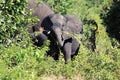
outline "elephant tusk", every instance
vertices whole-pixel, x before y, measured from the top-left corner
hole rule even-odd
[[[50,34],[51,32],[52,31],[48,31],[47,34]]]

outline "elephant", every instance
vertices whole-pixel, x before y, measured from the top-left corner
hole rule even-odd
[[[81,41],[82,29],[82,23],[78,18],[73,15],[66,15],[56,14],[52,14],[50,15],[44,19],[42,24],[41,25],[43,26],[44,30],[46,30],[50,31],[50,34],[55,38],[53,39],[57,41],[57,44],[63,53],[64,55],[65,64],[66,63],[74,57],[75,54],[76,56],[79,50],[80,44],[79,42]],[[76,35],[78,35],[79,39],[77,39],[73,36]]]
[[[66,24],[66,18],[63,16],[59,14],[52,14],[52,15],[50,15],[44,19],[41,25],[44,28],[44,30],[46,30],[46,31],[50,31],[51,33],[50,34],[52,37],[54,37],[55,40],[58,41],[58,45],[62,47],[63,46],[63,42],[61,38],[61,35],[62,35],[61,29],[62,30],[62,27]],[[60,33],[57,33],[57,32],[60,32]],[[58,38],[59,40],[57,40]],[[56,33],[57,33],[57,34]],[[56,36],[55,36],[56,35]]]

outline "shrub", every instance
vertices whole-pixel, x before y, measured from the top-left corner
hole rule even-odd
[[[56,13],[63,14],[67,14],[68,10],[71,8],[72,0],[67,1],[69,0],[50,0],[52,1],[48,0],[43,0],[46,1],[49,5],[50,3],[50,5],[55,12]]]
[[[0,68],[0,79],[5,80],[9,80],[13,79],[17,80],[21,79],[28,80],[38,80],[45,79],[45,80],[49,78],[51,79],[73,79],[94,80],[119,80],[120,78],[120,55],[119,42],[114,38],[115,39],[109,38],[109,37],[106,31],[107,28],[105,24],[103,19],[105,19],[107,13],[111,12],[112,7],[110,8],[111,5],[116,3],[113,3],[113,0],[102,0],[98,1],[92,0],[69,0],[67,3],[67,0],[62,0],[64,1],[58,0],[59,1],[53,0],[43,0],[48,2],[57,13],[66,14],[74,14],[80,18],[83,22],[83,40],[81,45],[80,46],[79,54],[75,57],[75,59],[66,65],[67,64],[64,64],[63,54],[60,54],[60,59],[59,61],[55,61],[50,57],[45,57],[44,55],[48,49],[49,43],[49,41],[45,42],[43,46],[38,48],[33,45],[29,37],[26,29],[22,28],[18,29],[20,30],[19,34],[21,35],[16,35],[12,41],[15,43],[9,43],[12,45],[6,46],[0,46],[0,66],[3,66],[1,67]],[[1,0],[2,3],[0,3],[1,4],[3,5],[5,0]],[[2,43],[4,42],[4,38],[2,36]],[[2,21],[2,16],[0,16],[0,20]],[[32,21],[31,17],[30,19],[29,17],[29,21]],[[13,37],[8,37],[6,38],[10,39]],[[3,12],[2,10],[0,14],[4,13]],[[0,24],[4,25],[3,24],[3,22],[1,22]],[[15,25],[11,23],[10,23],[10,25]],[[3,29],[0,26],[1,30]],[[16,0],[12,0],[10,1],[14,1]],[[10,17],[8,20],[11,19]],[[50,76],[55,76],[55,78],[54,77]],[[114,43],[114,48],[113,46]]]
[[[12,38],[13,40],[15,36],[20,33],[22,27],[24,27],[25,23],[27,20],[25,18],[26,13],[25,12],[25,8],[27,5],[27,4],[26,0],[8,0],[10,1],[6,0],[1,0],[0,3],[0,36],[1,34],[0,39],[0,44],[2,43],[7,45],[12,42]]]

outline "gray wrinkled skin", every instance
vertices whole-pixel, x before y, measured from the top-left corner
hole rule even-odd
[[[52,23],[53,23],[52,28],[52,29],[56,36],[58,41],[58,44],[61,48],[63,45],[64,41],[62,39],[62,30],[64,26],[66,23],[66,18],[63,16],[59,14],[54,15],[51,19]]]
[[[41,26],[41,24],[44,18],[51,14],[54,14],[53,10],[49,7],[51,6],[49,6],[44,2],[35,2],[35,0],[28,0],[28,8],[26,10],[28,13],[31,9],[33,11],[32,16],[34,16],[39,17],[37,18],[41,21],[39,21],[35,24],[32,26],[31,27],[29,30],[29,34],[30,32],[31,34],[35,32],[33,31],[39,31],[39,29]]]
[[[49,16],[45,19],[44,19],[43,23],[44,25],[44,29],[46,30],[50,30],[51,32],[50,34],[55,38],[58,43],[58,45],[61,49],[63,51],[65,62],[67,63],[68,60],[72,60],[70,59],[74,57],[73,56],[77,54],[79,49],[80,43],[79,43],[81,39],[82,27],[82,22],[77,18],[73,15],[66,15],[54,14]],[[75,35],[79,35],[77,37],[79,38],[77,39],[73,36]],[[46,24],[47,23],[49,24]]]
[[[82,32],[82,23],[76,16],[72,15],[64,15],[64,17],[65,17],[67,21],[65,26],[62,28],[62,33],[63,31],[62,35],[64,43],[63,48],[65,63],[66,63],[74,57],[74,55],[77,55],[79,50],[81,38]]]
[[[31,9],[33,9],[33,13],[32,16],[36,16],[41,20],[39,21],[31,28],[29,32],[32,34],[32,35],[34,39],[34,31],[39,31],[40,27],[42,27],[45,33],[46,32],[51,32],[46,34],[46,37],[52,41],[51,45],[51,49],[53,49],[53,51],[57,51],[58,54],[59,52],[59,51],[57,48],[56,50],[52,48],[53,47],[52,44],[55,42],[57,42],[57,44],[53,44],[57,47],[58,44],[59,49],[60,47],[63,52],[65,61],[65,63],[66,63],[73,58],[73,56],[77,54],[79,49],[80,43],[79,43],[81,39],[82,27],[82,23],[78,18],[73,15],[68,15],[54,14],[54,13],[50,7],[45,3],[44,2],[40,4],[37,3],[33,0],[28,0],[29,5],[27,9],[28,12]],[[76,35],[78,35],[78,39],[75,38],[74,35],[78,34]],[[43,37],[43,35],[39,35],[38,38],[41,39],[39,38]],[[58,56],[57,54],[57,58],[58,60]],[[51,53],[50,54],[51,56]]]

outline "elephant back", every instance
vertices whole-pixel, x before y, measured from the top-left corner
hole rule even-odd
[[[32,9],[33,10],[33,14],[31,15],[36,16],[42,21],[45,17],[46,17],[51,14],[55,14],[54,13],[50,6],[49,6],[44,2],[38,2],[34,0],[28,0],[28,10]]]
[[[31,8],[33,12],[32,15],[33,16],[37,16],[40,21],[39,21],[34,25],[35,27],[34,26],[35,31],[39,31],[39,27],[40,27],[42,22],[44,18],[51,14],[55,14],[54,13],[50,6],[49,6],[44,2],[40,1],[36,0],[38,1],[34,0],[28,0],[28,6],[27,11],[29,12]]]

